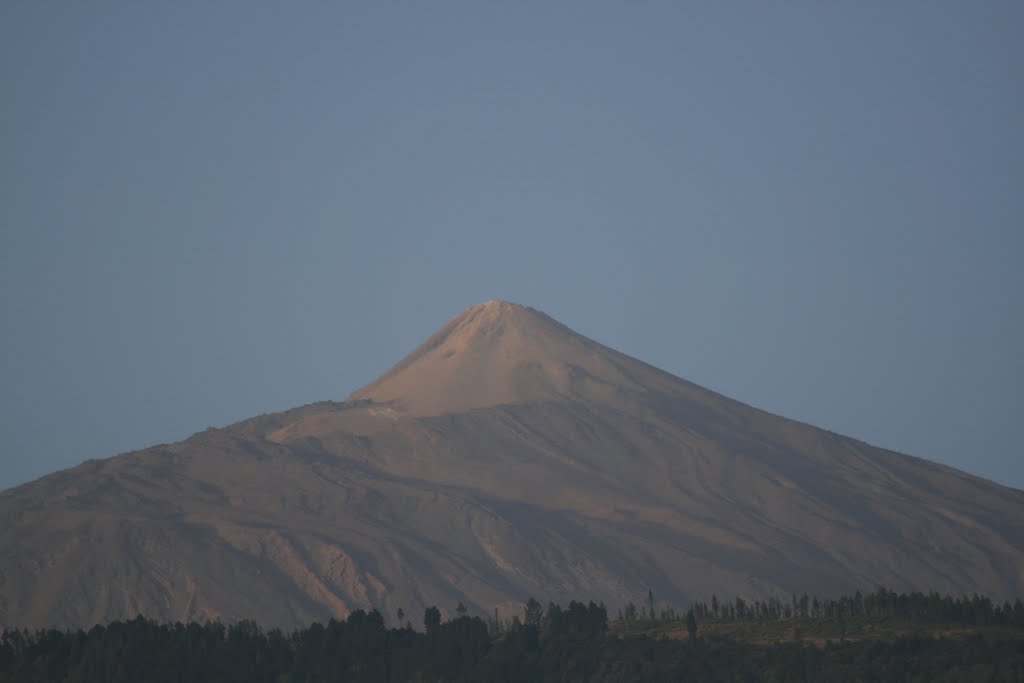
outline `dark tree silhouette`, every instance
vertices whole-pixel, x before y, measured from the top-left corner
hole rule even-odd
[[[540,627],[544,612],[542,605],[538,601],[531,597],[526,604],[525,609],[525,616],[524,621],[525,625],[537,628]]]
[[[687,611],[686,618],[686,623],[689,642],[693,643],[696,642],[697,636],[697,621],[693,610],[692,608]]]
[[[441,616],[440,612],[436,606],[432,606],[425,609],[424,620],[424,626],[427,633],[431,634],[437,631],[441,623]]]

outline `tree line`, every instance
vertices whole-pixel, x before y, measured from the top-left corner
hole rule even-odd
[[[787,618],[799,618],[833,614],[895,616],[994,624],[1019,628],[1017,604],[994,606],[979,598],[952,598],[897,594],[881,589],[871,595],[822,601],[808,600],[804,611],[801,597],[788,601],[739,601],[694,603],[685,615],[690,638],[683,640],[619,634],[610,629],[607,610],[602,604],[574,602],[565,607],[528,600],[521,618],[486,620],[457,609],[455,617],[445,621],[435,606],[424,611],[422,631],[408,623],[390,629],[379,612],[356,610],[343,620],[334,619],[287,633],[279,629],[264,630],[252,621],[162,624],[142,617],[74,631],[9,629],[0,634],[0,683],[39,681],[164,683],[195,682],[315,683],[321,681],[585,681],[880,680],[1024,681],[1024,638],[977,635],[956,640],[917,635],[892,640],[829,643],[822,647],[795,642],[761,645],[698,637],[698,623],[705,620]],[[654,613],[654,595],[648,593],[647,617]]]
[[[689,609],[697,619],[764,621],[768,620],[807,619],[834,619],[856,617],[906,619],[915,623],[982,626],[1008,626],[1024,628],[1024,603],[1019,597],[1013,602],[994,603],[990,598],[978,595],[955,597],[934,592],[924,593],[920,592],[900,593],[881,587],[866,596],[859,591],[854,594],[833,599],[823,599],[805,594],[793,596],[787,601],[777,598],[747,601],[740,597],[721,602],[714,594],[709,602],[694,601]],[[637,608],[632,602],[620,611],[618,618],[626,622],[650,620],[672,621],[684,618],[671,607],[665,607],[659,612],[655,611],[653,595],[649,590],[649,607]]]

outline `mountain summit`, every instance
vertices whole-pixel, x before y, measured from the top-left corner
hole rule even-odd
[[[368,400],[389,404],[406,414],[424,417],[503,405],[560,400],[613,401],[615,394],[645,392],[650,384],[663,385],[667,377],[664,373],[580,335],[537,310],[505,301],[491,300],[467,309],[444,326],[382,377],[351,395],[350,400]]]
[[[165,621],[251,618],[268,625],[301,626],[360,608],[420,615],[429,604],[448,612],[460,601],[476,613],[519,613],[524,600],[600,599],[613,609],[654,594],[659,603],[684,607],[691,599],[787,597],[794,593],[831,594],[876,588],[986,594],[999,600],[1024,594],[1024,492],[764,412],[685,381],[579,335],[536,309],[491,300],[462,312],[379,379],[340,402],[320,402],[198,433],[185,440],[87,463],[0,493],[0,626],[83,626],[142,614]]]

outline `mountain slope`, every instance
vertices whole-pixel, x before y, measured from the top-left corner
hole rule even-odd
[[[828,593],[886,585],[892,588],[984,593],[999,598],[1024,594],[1024,493],[944,467],[768,414],[699,387],[585,338],[535,310],[493,300],[466,310],[382,377],[342,402],[318,403],[197,434],[185,441],[91,462],[0,493],[0,625],[84,625],[140,613],[163,619],[254,618],[266,624],[298,625],[361,607],[377,607],[391,619],[400,607],[415,620],[430,603],[450,611],[460,600],[477,612],[514,611],[528,595],[544,600],[601,599],[613,607],[643,600],[650,587],[659,599],[681,605],[689,599],[738,594],[750,598],[809,591]]]

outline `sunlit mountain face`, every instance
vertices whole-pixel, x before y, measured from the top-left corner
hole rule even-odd
[[[186,440],[83,464],[0,493],[0,626],[85,626],[141,614],[163,621],[252,618],[266,625],[300,626],[363,607],[415,615],[434,604],[450,614],[461,601],[474,613],[520,613],[524,600],[600,600],[611,607],[644,602],[650,589],[660,603],[679,605],[713,596],[787,597],[794,593],[834,594],[877,588],[984,594],[999,599],[1024,594],[1024,493],[932,462],[868,446],[863,442],[770,414],[707,390],[577,334],[539,311],[507,302],[487,301],[459,314],[381,378],[343,400],[316,403],[196,434]]]

